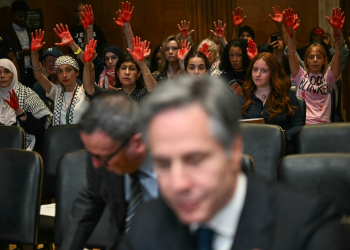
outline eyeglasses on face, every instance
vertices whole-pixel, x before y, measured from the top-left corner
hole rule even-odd
[[[117,148],[115,152],[114,152],[104,159],[101,158],[101,156],[90,153],[92,156],[93,157],[97,159],[103,166],[107,166],[108,162],[115,156],[124,148],[127,146],[133,136],[134,135],[132,135],[122,142],[122,144]]]

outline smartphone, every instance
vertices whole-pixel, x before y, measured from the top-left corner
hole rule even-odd
[[[278,39],[277,35],[271,35],[270,38],[270,43],[272,43],[278,40]]]

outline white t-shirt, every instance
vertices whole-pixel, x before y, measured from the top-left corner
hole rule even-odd
[[[74,124],[78,123],[82,115],[89,106],[90,105],[90,101],[86,95],[85,96],[85,91],[82,86],[77,90],[76,95],[76,102],[74,106],[73,115],[73,124]],[[67,124],[66,119],[67,110],[68,110],[73,92],[65,92],[64,94],[61,111],[60,118],[60,124]],[[60,85],[54,85],[53,83],[51,90],[49,94],[45,93],[47,97],[54,101],[54,104],[56,108],[57,101],[60,95],[62,90],[62,86]]]

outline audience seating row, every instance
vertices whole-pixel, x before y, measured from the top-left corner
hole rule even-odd
[[[14,149],[0,149],[0,159],[1,163],[0,174],[0,199],[6,202],[0,208],[0,219],[2,226],[0,233],[0,242],[4,243],[34,245],[38,244],[38,221],[42,179],[43,174],[41,157],[37,153]],[[302,154],[284,157],[279,165],[278,172],[278,180],[292,187],[324,198],[334,203],[343,215],[350,214],[350,201],[347,196],[350,191],[350,154],[335,153],[331,154],[324,154]],[[57,176],[57,184],[55,230],[55,246],[60,246],[68,224],[68,216],[77,191],[83,183],[85,176],[85,167],[91,156],[84,150],[64,154],[58,163]],[[103,248],[105,245],[110,215],[106,208],[102,217],[86,245],[89,248]],[[248,175],[253,174],[254,165],[249,156],[243,156],[242,168],[248,171]]]
[[[55,239],[56,246],[60,246],[65,232],[69,213],[77,191],[83,182],[85,174],[85,167],[88,161],[91,161],[80,140],[77,125],[65,125],[50,128],[46,131],[44,139],[45,147],[43,155],[44,161],[44,171],[41,157],[36,153],[18,149],[0,149],[0,175],[2,179],[0,185],[0,198],[5,201],[9,200],[8,205],[0,207],[0,218],[7,218],[9,227],[5,227],[13,232],[28,233],[24,236],[9,237],[4,230],[0,235],[0,242],[6,242],[14,244],[37,244],[38,238],[38,207],[42,194],[46,193],[46,198],[56,198]],[[243,124],[242,129],[245,156],[242,161],[242,168],[248,175],[255,173],[261,175],[269,181],[276,181],[277,175],[279,180],[297,188],[318,194],[327,198],[333,197],[333,201],[344,214],[350,214],[349,199],[344,200],[344,195],[350,191],[350,173],[347,169],[350,165],[350,154],[315,154],[321,152],[350,152],[346,140],[350,131],[350,124],[342,123],[340,124],[326,124],[306,126],[299,131],[297,143],[299,154],[282,158],[284,154],[284,136],[280,127],[266,124]],[[109,216],[107,208],[97,227],[85,247],[103,247]],[[13,228],[9,225],[20,225],[30,222],[36,226],[21,226],[22,231],[17,228]],[[0,131],[4,128],[14,128],[21,131],[16,138],[24,138],[21,128],[0,126]],[[22,216],[6,216],[6,211],[12,214],[23,212],[24,209],[26,213]],[[12,200],[14,189],[18,199]],[[12,223],[11,220],[24,220],[19,223]],[[19,171],[18,168],[22,170],[20,174],[11,171]],[[14,148],[24,148],[15,144]],[[29,185],[37,185],[37,190]],[[24,204],[17,207],[13,204]],[[30,210],[35,212],[30,216]],[[37,179],[34,180],[34,172]],[[17,183],[24,183],[22,186]],[[24,191],[19,189],[24,187]],[[314,154],[305,154],[310,152]]]

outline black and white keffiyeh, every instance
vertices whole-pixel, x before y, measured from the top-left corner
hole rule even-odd
[[[79,66],[76,60],[70,56],[66,55],[65,55],[57,58],[55,62],[54,69],[54,70],[57,75],[57,68],[61,65],[65,65],[63,64],[69,65],[76,69],[78,72],[79,70]]]
[[[37,119],[47,116],[45,127],[46,129],[50,125],[52,118],[52,114],[44,103],[36,93],[31,89],[22,85],[17,79],[17,71],[14,65],[10,60],[6,59],[0,59],[0,66],[9,69],[13,74],[13,81],[11,85],[5,88],[0,88],[0,122],[5,125],[11,125],[15,123],[20,127],[20,123],[16,120],[16,115],[13,109],[3,100],[4,98],[9,99],[10,97],[8,91],[14,89],[18,97],[19,105],[24,111],[29,112]],[[35,143],[35,136],[30,134],[26,133],[26,150],[33,150]]]
[[[60,94],[57,99],[55,103],[54,112],[54,126],[59,125],[60,125],[61,117],[62,106],[63,104],[65,91],[63,86]],[[72,124],[73,122],[74,109],[77,102],[78,101],[77,94],[80,90],[81,86],[80,86],[77,84],[74,90],[74,94],[75,93],[71,102],[69,112],[69,124]]]

